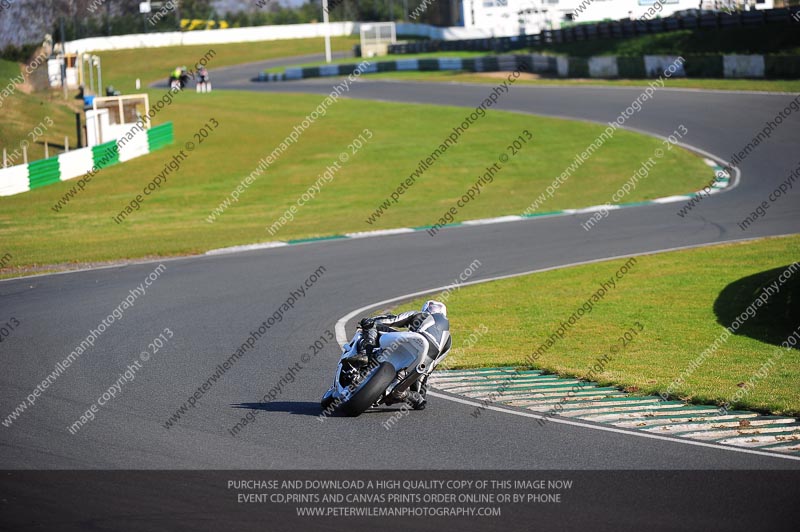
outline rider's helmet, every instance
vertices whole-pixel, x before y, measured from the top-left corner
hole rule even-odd
[[[428,300],[422,307],[421,311],[433,314],[436,313],[442,313],[446,318],[447,314],[447,310],[445,304],[438,301],[432,300]]]

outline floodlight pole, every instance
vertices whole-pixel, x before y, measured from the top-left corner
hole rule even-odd
[[[323,18],[324,27],[325,35],[325,48],[326,64],[331,62],[330,31],[329,23],[328,4],[328,0],[322,0]]]

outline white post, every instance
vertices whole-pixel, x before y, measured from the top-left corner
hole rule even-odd
[[[8,166],[7,157],[7,150],[4,146],[3,151],[3,164],[4,168]]]
[[[325,28],[325,49],[326,63],[331,63],[331,57],[330,34],[329,20],[328,7],[328,0],[322,0],[323,14],[323,20]]]
[[[24,164],[28,164],[27,150],[27,146],[24,145],[23,148],[23,162]]]
[[[68,92],[66,76],[66,70],[67,60],[62,50],[63,59],[62,57],[61,74],[62,77],[61,81],[63,92],[63,96],[65,100],[68,98]]]
[[[44,143],[45,157],[45,159],[49,158],[49,148],[48,143],[46,140]]]
[[[97,93],[101,96],[105,93],[102,84],[102,73],[101,60],[99,56],[94,56],[93,58],[95,62],[97,70],[98,89]]]
[[[65,152],[69,152],[69,137],[65,135],[65,140],[64,144],[65,148]]]
[[[90,92],[96,95],[97,93],[94,88],[94,70],[91,57],[92,56],[88,55],[88,59],[87,61],[89,73],[89,80]]]

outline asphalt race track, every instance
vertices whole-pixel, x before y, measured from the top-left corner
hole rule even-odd
[[[388,413],[370,413],[359,418],[318,420],[318,398],[327,387],[338,352],[334,341],[310,361],[274,402],[263,405],[256,419],[234,437],[227,431],[248,412],[236,406],[256,403],[340,317],[355,308],[415,291],[447,285],[476,258],[483,264],[473,280],[588,260],[752,237],[800,232],[799,196],[794,193],[774,204],[766,216],[744,233],[735,225],[797,167],[800,119],[794,114],[741,165],[741,183],[730,191],[707,198],[685,218],[675,216],[679,203],[615,211],[589,234],[580,227],[581,216],[536,219],[513,223],[445,229],[433,239],[424,232],[378,238],[326,242],[234,254],[161,261],[167,268],[138,301],[10,427],[3,427],[0,467],[45,469],[252,468],[379,468],[389,466],[380,454],[351,452],[384,447],[402,455],[406,439],[425,433],[430,456],[407,455],[406,467],[471,468],[690,468],[786,468],[799,466],[796,462],[550,424],[544,428],[495,411],[473,419],[470,406],[433,399],[428,409],[407,417],[390,432],[379,426]],[[0,378],[0,402],[5,416],[159,264],[150,263],[1,282],[0,289],[4,309],[26,324],[4,346],[5,370]],[[657,135],[669,135],[681,122],[689,129],[687,143],[725,159],[743,147],[793,96],[661,90],[627,125]],[[606,122],[614,119],[642,90],[622,89],[516,86],[497,104],[500,109]],[[474,106],[492,89],[488,86],[371,81],[366,77],[354,85],[349,95],[357,98]],[[170,429],[161,426],[187,399],[320,265],[326,271],[289,312]],[[95,418],[73,436],[67,429],[167,326],[175,335]],[[254,65],[215,72],[215,88],[241,88],[274,94],[280,91],[330,92],[331,80],[294,83],[251,83]],[[364,127],[380,117],[364,117]],[[455,441],[465,453],[451,452]]]
[[[406,416],[389,432],[380,425],[392,413],[378,410],[355,419],[331,418],[320,422],[318,400],[327,387],[339,352],[334,339],[305,364],[302,357],[317,338],[330,336],[338,319],[356,307],[448,284],[476,258],[483,264],[472,280],[609,257],[764,236],[800,233],[800,200],[796,190],[772,205],[767,215],[743,233],[736,225],[800,164],[800,115],[794,114],[742,163],[739,185],[703,201],[685,218],[677,217],[678,203],[610,211],[609,217],[588,233],[579,225],[588,215],[532,219],[520,222],[444,229],[434,239],[423,232],[364,239],[331,241],[231,254],[192,257],[0,282],[0,298],[5,315],[15,315],[23,325],[4,342],[0,394],[2,420],[160,263],[167,267],[127,311],[10,426],[0,428],[0,469],[490,469],[798,469],[798,461],[597,430],[590,426],[544,425],[500,412],[486,411],[475,420],[472,406],[434,397],[426,410]],[[661,90],[625,126],[656,135],[669,135],[680,123],[689,129],[685,143],[725,160],[745,145],[794,95]],[[516,86],[496,104],[498,109],[602,122],[611,121],[639,95],[641,88],[537,87]],[[490,91],[492,86],[373,81],[366,76],[352,87],[348,97],[475,107]],[[163,424],[267,318],[321,265],[325,271],[287,313],[168,430]],[[251,83],[250,78],[267,63],[212,71],[214,88],[257,91],[254,97],[279,97],[280,92],[330,93],[333,79],[280,83]],[[67,429],[167,327],[174,334],[105,407],[73,436]],[[272,403],[259,402],[297,362],[303,366]],[[258,413],[235,437],[228,431],[249,412]],[[424,439],[425,453],[416,452],[412,443]],[[364,128],[381,117],[363,116]],[[398,180],[408,173],[396,168]]]

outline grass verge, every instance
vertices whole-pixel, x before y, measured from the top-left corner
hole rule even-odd
[[[103,170],[59,213],[50,208],[75,184],[71,180],[0,200],[0,238],[19,266],[187,254],[232,245],[427,224],[432,224],[460,198],[526,128],[535,136],[455,219],[462,220],[521,213],[573,161],[576,152],[591,143],[604,128],[594,124],[502,112],[489,112],[465,132],[456,146],[450,147],[382,217],[370,225],[365,220],[463,120],[468,111],[464,108],[340,100],[312,125],[212,224],[206,218],[323,99],[315,95],[262,95],[222,91],[209,94],[183,93],[158,115],[156,122],[175,121],[176,145]],[[540,211],[604,203],[662,143],[655,138],[620,130],[565,183]],[[695,190],[710,179],[710,170],[697,156],[678,148],[668,151],[626,201],[642,200]],[[220,124],[155,194],[151,195],[120,225],[112,220],[159,173],[205,123],[214,117]],[[278,232],[271,236],[267,231],[344,151],[350,159]],[[367,127],[374,136],[355,155],[347,145]]]
[[[324,52],[324,38],[310,38],[241,43],[232,43],[105,51],[96,53],[102,60],[104,85],[111,84],[124,93],[131,93],[135,91],[135,79],[140,78],[144,87],[154,81],[167,79],[171,71],[177,66],[185,65],[193,69],[197,62],[208,55],[209,50],[213,50],[213,54],[205,60],[213,83],[215,68],[265,60],[304,55]],[[332,37],[331,42],[332,51],[349,51],[359,42],[358,37]]]
[[[148,92],[152,102],[164,92],[145,88],[153,81],[166,80],[169,74],[176,66],[186,65],[192,68],[201,59],[205,57],[213,79],[213,69],[221,67],[263,60],[304,55],[324,52],[324,40],[320,38],[238,43],[120,50],[98,52],[103,68],[103,86],[112,85],[124,94]],[[51,143],[49,152],[51,156],[63,151],[64,135],[69,136],[73,149],[77,144],[75,129],[74,112],[82,109],[82,105],[73,98],[77,91],[69,90],[69,98],[65,101],[61,91],[39,91],[28,95],[19,87],[13,94],[3,99],[2,106],[3,118],[0,122],[0,147],[6,147],[10,155],[24,141],[29,141],[28,154],[29,161],[45,158],[44,141]],[[0,88],[5,88],[9,80],[20,75],[20,65],[14,62],[0,59]],[[331,39],[332,51],[348,51],[359,42],[357,37],[336,37]],[[47,128],[43,135],[30,137],[31,128],[48,118],[53,119],[53,126]],[[139,78],[143,89],[136,91],[135,82]],[[21,156],[10,163],[22,164]]]
[[[72,148],[76,144],[74,111],[79,108],[71,101],[65,103],[59,93],[49,91],[28,94],[18,87],[13,93],[3,99],[0,109],[3,115],[0,124],[0,149],[6,148],[10,165],[23,163],[21,144],[27,143],[28,160],[32,161],[44,158],[45,153],[44,142],[48,140],[50,156],[62,152],[65,136],[69,136]],[[10,61],[0,60],[0,87],[5,88],[9,80],[20,75],[19,65]],[[2,156],[0,152],[0,167],[2,167]]]
[[[800,54],[800,34],[793,24],[770,24],[772,25],[721,29],[683,30],[619,39],[600,39],[548,45],[526,51],[530,53],[559,54],[580,57],[603,55],[636,56],[659,54],[673,55],[704,54]],[[713,90],[739,90],[781,92],[800,92],[800,80],[699,79],[672,78],[667,81],[666,86],[674,88],[689,88]],[[444,81],[492,83],[491,76],[465,72],[428,72],[389,72],[369,75],[370,79],[396,79],[422,81]],[[541,78],[535,80],[519,81],[526,84],[541,85],[647,86],[649,79],[621,79],[617,80]],[[399,54],[374,59],[378,61],[419,58],[456,57],[469,57],[491,55],[487,52],[453,51],[403,55]],[[285,67],[268,69],[268,72],[283,72]],[[324,63],[315,62],[296,66],[317,66]],[[355,62],[353,58],[339,62]]]
[[[669,390],[673,396],[700,403],[724,404],[736,398],[730,406],[791,415],[800,415],[800,350],[776,348],[800,326],[800,270],[795,271],[763,307],[753,307],[756,313],[708,355],[700,357],[772,281],[800,256],[800,236],[792,236],[701,248],[638,257],[612,289],[535,361],[537,368],[564,375],[584,377],[598,358],[609,353],[610,361],[596,380],[605,385],[614,385],[647,395]],[[562,269],[468,287],[454,291],[447,302],[455,344],[448,367],[459,368],[525,365],[525,359],[547,341],[555,331],[630,259],[617,260]],[[463,347],[464,340],[484,324],[488,330],[473,346]],[[756,375],[771,358],[773,362],[763,379]],[[632,341],[623,346],[619,338],[632,329]],[[413,308],[431,296],[409,303]],[[702,361],[692,372],[693,361]],[[773,359],[779,349],[783,355]]]

